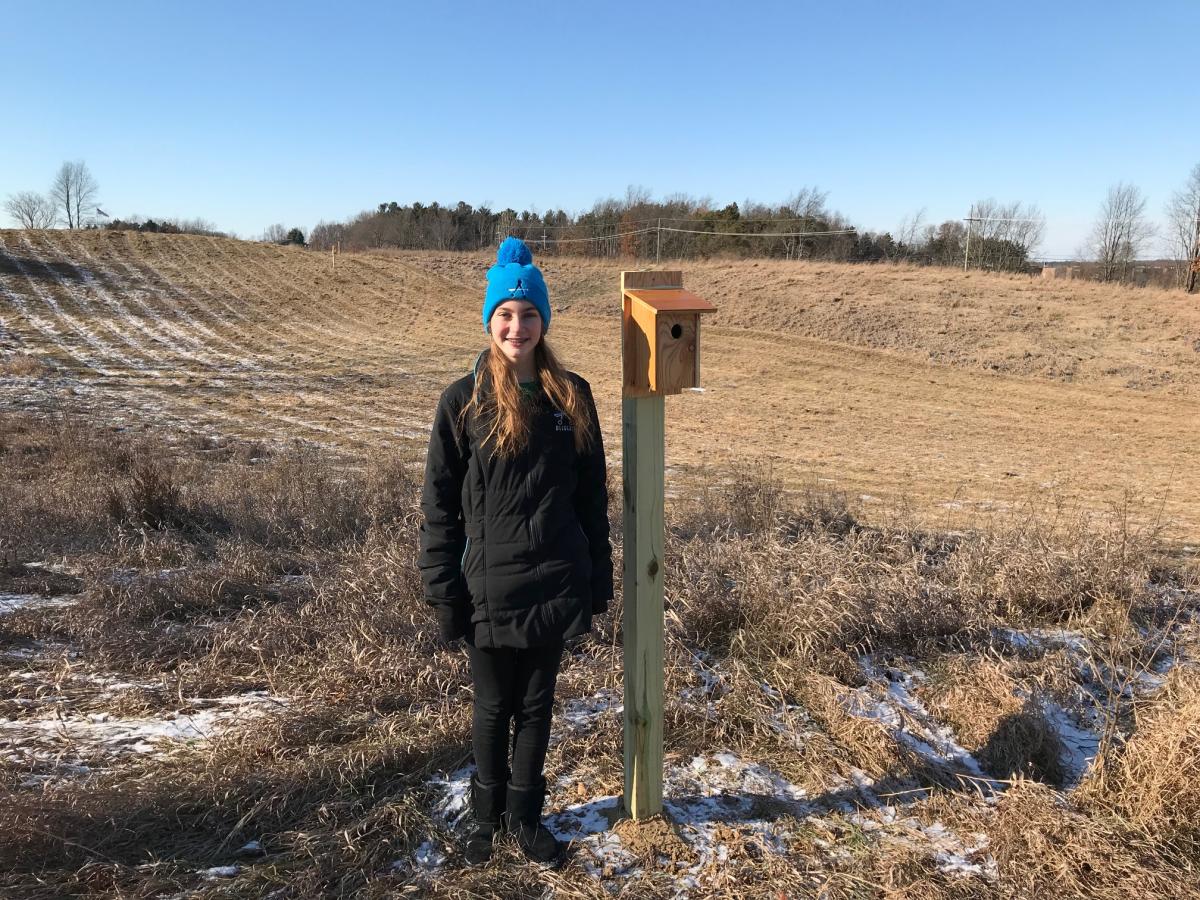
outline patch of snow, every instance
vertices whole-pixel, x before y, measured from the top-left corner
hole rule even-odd
[[[266,852],[260,840],[251,840],[243,845],[236,851],[236,855],[241,856],[257,856],[262,855]]]
[[[992,882],[997,876],[997,866],[994,858],[985,852],[989,845],[988,836],[982,833],[973,833],[970,845],[939,821],[926,825],[915,817],[900,817],[896,806],[883,805],[873,809],[857,812],[848,817],[850,822],[874,836],[884,846],[903,846],[929,852],[938,868],[943,873],[960,877],[976,876]]]
[[[51,597],[33,594],[0,593],[0,615],[11,613],[21,609],[41,609],[63,607],[69,606],[76,602],[76,598],[68,596],[57,596]]]
[[[1072,786],[1080,780],[1098,755],[1102,736],[1092,730],[1082,726],[1074,716],[1058,703],[1045,698],[1042,702],[1043,714],[1058,736],[1064,751],[1061,759],[1065,772],[1064,788]]]
[[[261,691],[245,694],[191,702],[215,704],[193,712],[178,712],[170,717],[121,718],[106,712],[74,714],[57,711],[54,717],[35,719],[0,719],[0,737],[4,738],[6,750],[0,758],[19,763],[52,762],[58,767],[64,764],[80,764],[83,757],[157,753],[175,743],[184,743],[207,739],[232,726],[263,714],[267,704],[282,704],[281,700]],[[69,750],[76,758],[63,760],[63,750]],[[37,673],[12,673],[17,676]]]
[[[1090,645],[1086,637],[1080,631],[1058,628],[1034,628],[1025,629],[997,628],[993,633],[996,637],[1019,651],[1032,652],[1044,652],[1049,650],[1062,649],[1085,653],[1089,650]]]
[[[700,685],[686,687],[680,693],[679,698],[686,703],[702,704],[705,708],[706,719],[714,722],[718,716],[717,704],[722,697],[729,692],[729,686],[716,661],[708,654],[700,649],[691,651],[692,670],[700,681]]]
[[[447,857],[432,840],[426,840],[417,849],[414,854],[414,861],[419,870],[432,871],[443,865]]]
[[[433,809],[434,817],[450,828],[455,827],[470,809],[470,780],[475,771],[475,766],[471,765],[444,776],[438,775],[429,780],[427,784],[442,791],[442,796]]]
[[[917,679],[924,676],[918,670],[910,673],[890,667],[881,670],[868,655],[859,658],[861,668],[870,680],[866,686],[847,690],[840,698],[844,709],[851,715],[876,720],[888,728],[896,740],[932,762],[950,770],[966,774],[991,790],[998,790],[1002,786],[986,775],[972,754],[957,742],[951,728],[936,721],[912,692]]]
[[[571,735],[586,731],[592,727],[598,719],[606,715],[621,715],[624,708],[622,695],[615,689],[605,688],[590,696],[567,701],[561,711],[553,716],[554,729],[551,739],[552,747]]]
[[[212,880],[223,878],[228,878],[236,876],[239,871],[239,867],[235,865],[228,865],[224,866],[217,866],[202,870],[198,873],[207,879]]]

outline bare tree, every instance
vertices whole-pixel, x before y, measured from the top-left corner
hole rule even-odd
[[[989,197],[973,204],[968,228],[970,241],[968,264],[990,269],[1016,270],[1025,266],[1040,244],[1044,234],[1045,218],[1036,205],[1017,202],[1002,204]]]
[[[286,226],[280,223],[269,225],[264,231],[260,241],[280,244],[287,243],[288,230]]]
[[[919,236],[925,224],[926,208],[923,207],[915,212],[902,218],[896,230],[896,240],[903,248],[902,253],[906,259],[918,243]]]
[[[54,226],[57,216],[54,202],[49,197],[33,192],[25,191],[9,196],[4,205],[5,209],[12,218],[18,222],[19,227],[27,229],[48,229]]]
[[[1166,206],[1167,238],[1172,258],[1175,262],[1178,282],[1191,291],[1196,288],[1197,274],[1196,269],[1200,256],[1200,163],[1192,169],[1185,186],[1172,194]]]
[[[1147,200],[1136,186],[1121,182],[1109,189],[1089,239],[1089,250],[1099,264],[1102,281],[1123,280],[1128,277],[1130,268],[1155,232],[1145,215]]]
[[[68,228],[82,228],[84,210],[95,205],[99,187],[83,160],[63,163],[53,181],[49,196],[65,217]]]

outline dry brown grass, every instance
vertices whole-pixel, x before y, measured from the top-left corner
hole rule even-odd
[[[1133,731],[1126,744],[1115,751],[1084,788],[1083,796],[1097,806],[1118,815],[1132,827],[1143,830],[1155,839],[1177,847],[1180,853],[1200,863],[1200,675],[1195,668],[1181,668],[1174,671],[1160,690],[1134,707]]]
[[[947,528],[986,528],[988,515],[1057,499],[1105,514],[1132,492],[1142,521],[1158,521],[1184,543],[1200,536],[1200,482],[1184,477],[1200,463],[1191,425],[1199,416],[1198,311],[1179,293],[929,269],[721,260],[685,264],[690,286],[716,301],[721,310],[706,326],[704,392],[672,399],[668,486],[679,495],[698,494],[705,470],[731,471],[749,459],[770,460],[791,490],[815,480],[888,505],[906,499],[928,519],[942,515]],[[25,303],[5,315],[21,345],[52,363],[55,377],[0,387],[43,410],[88,408],[96,418],[204,429],[280,447],[299,437],[357,455],[379,448],[413,463],[420,460],[435,399],[447,382],[465,372],[480,342],[476,320],[487,259],[481,254],[346,254],[333,274],[324,256],[245,242],[181,235],[38,233],[1,232],[0,270]],[[592,381],[610,444],[619,433],[619,343],[613,285],[625,262],[563,258],[545,260],[556,303],[555,342],[571,365]],[[64,314],[48,335],[22,309],[46,309],[47,296]],[[397,312],[415,297],[426,315],[415,322]],[[79,289],[84,271],[95,279],[91,293]],[[151,332],[130,327],[131,316]]]
[[[1144,831],[1112,817],[1089,816],[1048,787],[1021,780],[1001,797],[989,830],[1001,880],[1009,897],[1092,898],[1099,900],[1126,900],[1131,897],[1200,897],[1191,862],[1174,856]]]
[[[28,378],[33,379],[45,377],[53,372],[52,367],[43,359],[33,354],[25,353],[11,353],[0,356],[0,377]]]
[[[963,654],[948,657],[924,696],[930,710],[952,727],[959,741],[978,761],[984,770],[1001,779],[1023,776],[1054,785],[1061,785],[1064,776],[1061,763],[1062,747],[1056,732],[1046,719],[1036,695],[1021,696],[1019,685],[1003,661]]]
[[[20,767],[0,764],[0,890],[15,896],[141,896],[192,890],[199,896],[385,896],[403,890],[437,896],[539,896],[549,887],[570,898],[606,895],[577,858],[553,875],[533,872],[504,847],[496,864],[480,871],[461,868],[455,855],[434,885],[389,866],[434,833],[455,844],[432,819],[431,774],[461,766],[469,754],[469,682],[462,653],[440,646],[414,570],[417,483],[414,472],[385,454],[344,459],[310,449],[270,451],[234,442],[182,441],[14,416],[3,425],[0,530],[13,580],[32,585],[30,560],[65,557],[77,575],[78,605],[7,616],[0,623],[0,650],[51,639],[74,649],[79,657],[0,663],[0,672],[34,664],[70,709],[153,713],[173,708],[179,697],[261,689],[291,698],[291,704],[205,745],[161,757],[123,759],[90,779],[22,789]],[[1146,660],[1131,643],[1137,625],[1169,618],[1159,585],[1193,586],[1196,572],[1156,549],[1154,532],[1088,517],[1023,515],[992,531],[941,533],[903,516],[873,522],[843,495],[813,486],[793,495],[766,471],[748,471],[670,509],[667,554],[668,759],[675,764],[725,748],[775,769],[834,811],[823,822],[847,856],[831,857],[813,841],[826,832],[796,821],[788,854],[777,855],[737,821],[713,823],[734,852],[727,863],[710,867],[696,895],[866,897],[1087,896],[1087,890],[1149,892],[1186,874],[1182,820],[1152,796],[1191,795],[1161,777],[1154,760],[1187,760],[1195,733],[1168,719],[1169,702],[1145,709],[1101,800],[1076,808],[1056,792],[1021,783],[990,813],[960,773],[928,763],[886,728],[848,712],[845,693],[867,683],[858,654],[926,666],[954,730],[971,747],[1004,738],[994,768],[1025,771],[1018,738],[983,708],[1013,709],[1006,668],[964,662],[995,626],[1060,625],[1110,634],[1114,661]],[[939,817],[988,835],[1003,877],[995,883],[945,874],[921,843],[884,840],[837,816],[855,771],[872,776],[877,794],[901,805],[933,789]],[[570,778],[587,798],[620,792],[620,715],[608,713],[552,750],[547,771]],[[619,686],[620,627],[606,618],[596,638],[572,648],[559,685],[563,702]],[[140,674],[157,687],[89,696],[67,675],[91,670]],[[235,848],[256,837],[268,850],[230,882],[203,882],[195,871],[231,860]],[[666,871],[649,866],[624,886],[630,896],[671,896],[675,883]],[[1046,655],[1035,661],[1069,684],[1078,674],[1073,660]],[[702,653],[721,684],[705,696],[694,654]],[[778,728],[781,698],[792,707],[790,727]],[[1142,797],[1146,805],[1123,807],[1112,797]],[[1145,834],[1171,835],[1158,850]]]
[[[896,264],[862,265],[821,262],[713,259],[664,263],[664,267],[685,269],[689,288],[712,300],[719,308],[711,324],[802,336],[906,353],[941,364],[1065,381],[1113,385],[1145,391],[1193,392],[1200,383],[1200,358],[1195,341],[1200,331],[1200,306],[1180,290],[1140,289],[1083,281],[1050,281],[1031,276]],[[548,257],[538,258],[548,280],[569,310],[592,312],[610,302],[617,271],[640,266],[636,261]],[[491,260],[486,254],[406,252],[380,255],[439,273],[454,287],[472,288]]]

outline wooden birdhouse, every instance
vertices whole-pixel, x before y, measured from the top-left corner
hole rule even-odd
[[[681,271],[622,272],[624,380],[623,393],[626,397],[661,396],[680,393],[684,388],[700,387],[700,315],[715,311],[715,307],[699,296],[683,289]]]

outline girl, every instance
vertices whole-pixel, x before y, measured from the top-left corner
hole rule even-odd
[[[490,859],[494,836],[507,827],[528,857],[542,863],[558,862],[562,847],[540,821],[546,788],[543,772],[555,685],[565,639],[589,632],[593,615],[604,613],[613,594],[604,450],[589,383],[562,367],[544,339],[552,316],[545,283],[525,243],[511,236],[500,245],[496,265],[489,269],[481,319],[490,344],[477,358],[473,373],[449,385],[439,401],[430,440],[422,499],[423,522],[419,560],[426,600],[435,609],[443,639],[465,638],[474,690],[472,741],[477,770],[470,787],[474,824],[463,848],[472,865]]]

